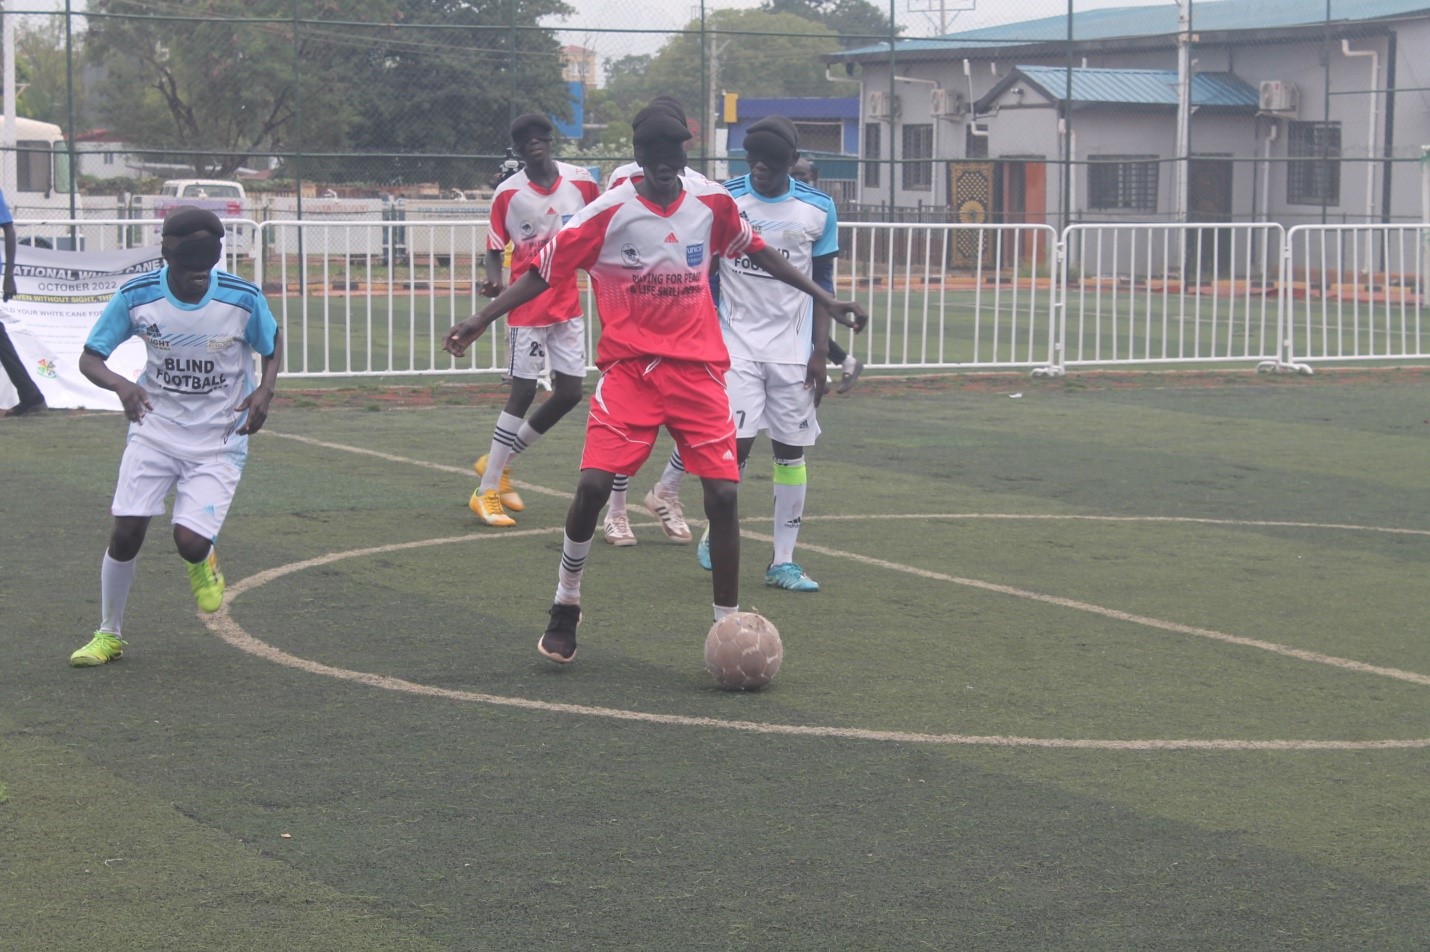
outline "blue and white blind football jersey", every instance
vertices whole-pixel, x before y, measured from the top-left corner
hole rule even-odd
[[[771,363],[807,363],[812,352],[812,297],[778,280],[746,256],[720,259],[719,313],[730,356]],[[791,178],[789,191],[774,199],[758,194],[747,175],[724,183],[754,232],[804,274],[813,276],[813,259],[838,252],[837,217],[833,201],[827,194]]]
[[[194,305],[179,301],[168,288],[168,265],[124,284],[101,313],[84,346],[106,359],[128,337],[140,337],[146,345],[148,359],[137,383],[146,391],[153,405],[139,424],[130,423],[129,439],[152,443],[175,457],[197,461],[223,456],[241,467],[246,456],[247,436],[236,433],[248,415],[234,410],[256,387],[253,353],[270,357],[275,349],[277,326],[259,287],[225,271],[214,269],[205,297]]]

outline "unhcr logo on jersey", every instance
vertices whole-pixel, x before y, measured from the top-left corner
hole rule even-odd
[[[701,264],[704,259],[704,243],[698,243],[686,246],[686,258],[688,266],[696,266]]]

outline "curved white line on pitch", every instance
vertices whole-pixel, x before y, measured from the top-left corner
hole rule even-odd
[[[291,655],[248,634],[230,615],[231,602],[242,594],[288,574],[353,558],[463,542],[494,541],[560,532],[556,527],[505,532],[497,536],[476,535],[423,540],[338,552],[265,570],[228,586],[228,597],[217,614],[200,616],[211,630],[232,646],[266,660],[303,671],[383,689],[452,700],[539,711],[681,726],[721,728],[743,732],[948,745],[1122,750],[1161,750],[1276,751],[1417,749],[1430,747],[1430,738],[1416,739],[1355,741],[1196,739],[1113,740],[924,733],[778,724],[642,712],[594,706],[557,703],[440,688],[388,676],[343,669]],[[1430,685],[1430,678],[1410,672],[1401,672],[1210,631],[1108,610],[1078,602],[969,579],[963,579],[828,549],[820,549],[828,554],[894,570],[1108,615],[1119,619],[1269,650],[1276,649],[1294,657]],[[768,537],[745,533],[753,538],[769,541]]]

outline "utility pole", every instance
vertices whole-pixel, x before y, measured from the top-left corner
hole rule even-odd
[[[1191,86],[1191,46],[1193,39],[1191,28],[1191,0],[1178,0],[1178,106],[1176,124],[1176,172],[1175,221],[1185,224],[1189,211]]]
[[[0,52],[3,57],[3,101],[4,125],[0,141],[0,183],[7,195],[15,196],[17,187],[16,142],[16,88],[14,15],[4,8],[4,2],[0,0],[0,18],[3,22],[3,47]]]

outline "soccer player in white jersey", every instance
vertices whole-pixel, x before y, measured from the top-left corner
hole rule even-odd
[[[732,362],[726,380],[737,425],[738,460],[743,469],[759,430],[768,430],[774,457],[774,548],[765,576],[766,586],[799,592],[818,592],[819,586],[793,558],[807,494],[806,448],[814,445],[820,430],[815,415],[826,381],[827,338],[815,322],[810,298],[790,286],[772,281],[758,263],[739,255],[719,260],[717,306]],[[755,232],[797,269],[811,276],[820,287],[832,288],[833,261],[838,250],[836,211],[829,195],[791,178],[790,171],[799,158],[797,129],[787,118],[775,115],[751,124],[743,143],[751,172],[725,184]],[[656,489],[668,495],[678,491],[684,462],[673,454]],[[703,538],[696,552],[701,565],[709,569],[708,538]]]
[[[489,450],[473,464],[481,480],[469,501],[469,508],[488,526],[512,526],[516,522],[505,510],[520,512],[526,507],[510,480],[510,463],[581,401],[586,364],[585,328],[575,277],[554,285],[536,299],[513,310],[508,316],[511,392],[494,428]],[[498,185],[494,194],[489,226],[482,295],[495,298],[503,291],[502,262],[505,247],[512,245],[511,272],[514,281],[534,264],[538,251],[573,215],[599,194],[599,187],[588,170],[554,160],[551,150],[554,128],[547,117],[534,113],[520,116],[510,126],[511,141],[526,165]],[[527,421],[525,417],[536,395],[538,377],[549,357],[553,390]]]
[[[730,362],[707,284],[711,254],[750,257],[776,278],[816,297],[816,314],[826,327],[831,311],[864,313],[857,303],[837,301],[755,236],[725,190],[681,181],[689,130],[665,109],[646,107],[633,120],[634,143],[645,176],[608,192],[581,211],[541,252],[538,269],[529,271],[481,312],[450,329],[443,346],[457,356],[497,318],[580,268],[590,274],[603,321],[596,362],[602,374],[591,400],[577,492],[567,515],[556,594],[537,650],[559,664],[574,660],[583,571],[615,474],[635,472],[648,456],[661,425],[672,434],[691,471],[702,478],[710,535],[714,616],[719,619],[738,610],[739,537],[735,429],[723,375]]]
[[[171,531],[179,554],[185,560],[193,594],[201,611],[216,612],[221,606],[224,584],[214,548],[246,461],[248,436],[264,426],[281,361],[280,333],[259,287],[216,267],[222,257],[223,224],[213,212],[186,205],[171,212],[163,225],[161,248],[164,267],[124,284],[103,311],[85,343],[78,369],[95,385],[117,393],[130,424],[111,509],[115,520],[101,568],[101,624],[89,643],[72,653],[71,665],[84,667],[104,664],[121,657],[123,617],[140,550],[152,517],[164,513],[167,495],[176,491]],[[137,335],[147,345],[146,367],[136,382],[111,370],[104,362],[123,341]],[[253,354],[262,356],[261,378],[255,384]]]

